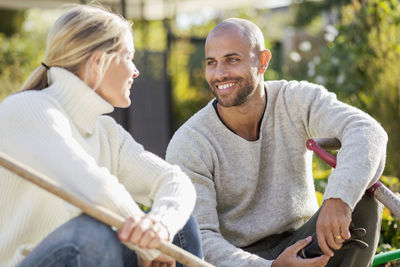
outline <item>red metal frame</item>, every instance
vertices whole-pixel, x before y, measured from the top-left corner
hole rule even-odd
[[[319,139],[308,139],[306,143],[307,148],[312,151],[317,155],[325,162],[330,166],[334,168],[336,167],[336,161],[337,163],[336,157],[326,151],[319,145],[318,140]],[[373,185],[367,189],[367,192],[372,196],[374,196],[375,191],[380,187],[382,186],[382,182],[378,181]]]

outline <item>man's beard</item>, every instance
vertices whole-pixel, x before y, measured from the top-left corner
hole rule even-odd
[[[254,88],[250,83],[250,82],[244,79],[240,78],[240,79],[233,80],[237,83],[236,84],[240,86],[240,88],[237,93],[237,94],[233,99],[229,99],[225,100],[224,99],[219,97],[215,90],[211,90],[211,91],[215,97],[216,97],[219,104],[224,107],[228,107],[239,106],[246,102],[248,98],[252,95],[255,89]],[[215,80],[213,83],[212,81],[213,87],[214,88],[216,88],[215,84],[216,82]],[[243,86],[241,86],[240,82],[243,81]],[[225,82],[223,81],[218,81],[221,82]]]

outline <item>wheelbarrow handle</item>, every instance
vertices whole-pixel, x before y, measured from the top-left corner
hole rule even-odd
[[[308,149],[312,151],[330,166],[334,168],[336,167],[336,157],[324,150],[336,150],[341,148],[341,143],[338,139],[334,138],[315,138],[307,140],[306,145]],[[400,219],[400,198],[395,194],[381,182],[377,181],[376,183],[366,190],[368,194],[375,197],[379,201],[390,210],[390,211],[396,218]]]

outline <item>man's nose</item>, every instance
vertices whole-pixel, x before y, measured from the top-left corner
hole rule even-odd
[[[229,76],[229,72],[224,64],[219,63],[219,65],[218,63],[216,67],[215,78],[218,79],[219,79]]]

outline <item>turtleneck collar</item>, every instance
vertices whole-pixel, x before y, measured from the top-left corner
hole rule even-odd
[[[114,110],[113,106],[101,97],[97,93],[78,77],[66,70],[58,67],[51,67],[48,71],[49,87],[42,91],[57,99],[76,126],[84,133],[90,134],[93,133],[97,118],[101,115],[112,112]]]

